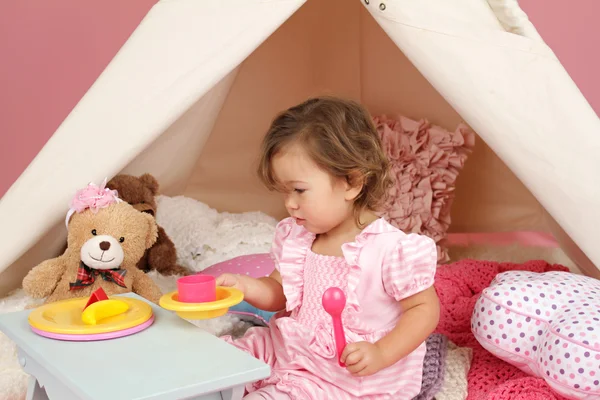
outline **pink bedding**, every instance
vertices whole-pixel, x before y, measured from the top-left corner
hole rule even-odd
[[[440,322],[436,331],[447,336],[450,340],[459,346],[473,348],[473,358],[468,377],[468,400],[562,400],[563,398],[553,392],[543,379],[529,376],[517,368],[499,359],[481,347],[472,334],[470,328],[471,316],[475,302],[483,289],[489,285],[496,274],[510,270],[524,270],[536,272],[559,271],[569,271],[565,266],[553,265],[543,261],[530,261],[523,264],[468,260],[462,260],[451,264],[440,266],[436,275],[435,287],[439,295],[442,308]]]

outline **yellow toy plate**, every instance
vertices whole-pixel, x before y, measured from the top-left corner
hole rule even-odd
[[[31,326],[42,331],[64,334],[93,334],[113,332],[123,330],[137,326],[149,320],[153,314],[151,306],[146,302],[141,300],[120,296],[112,296],[108,298],[121,300],[129,305],[129,309],[125,313],[102,319],[95,325],[89,325],[84,323],[81,316],[84,308],[89,298],[85,297],[65,300],[43,305],[33,310],[29,315],[28,319]]]
[[[220,286],[216,288],[216,301],[211,302],[195,303],[179,302],[177,291],[168,293],[162,296],[159,302],[160,306],[168,310],[174,311],[182,318],[190,320],[197,320],[215,318],[226,314],[229,308],[242,302],[243,300],[243,294],[240,290],[233,288]]]

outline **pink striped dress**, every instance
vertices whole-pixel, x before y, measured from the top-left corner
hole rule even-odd
[[[271,377],[246,386],[251,398],[308,400],[331,399],[339,400],[352,399],[374,400],[385,399],[401,400],[414,398],[420,392],[425,344],[392,366],[366,377],[354,377],[337,363],[331,318],[322,308],[321,296],[328,287],[339,286],[346,294],[347,304],[342,316],[347,342],[377,341],[393,329],[402,314],[398,301],[432,286],[436,268],[437,256],[435,242],[428,237],[415,234],[405,234],[381,218],[368,225],[353,241],[342,246],[343,257],[326,256],[313,253],[311,249],[315,236],[294,222],[293,218],[286,218],[278,224],[271,253],[281,274],[284,292],[287,300],[286,309],[272,318],[268,328],[258,327],[249,329],[244,337],[234,341],[225,338],[231,343],[269,364],[272,369]]]

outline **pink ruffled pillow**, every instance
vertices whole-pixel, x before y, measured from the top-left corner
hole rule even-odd
[[[374,120],[385,151],[391,163],[392,175],[397,183],[390,189],[388,201],[381,215],[393,225],[407,233],[419,233],[431,238],[437,243],[438,263],[449,261],[448,251],[445,242],[447,231],[451,223],[450,212],[454,194],[456,180],[474,146],[475,140],[475,133],[462,123],[452,132],[431,124],[427,120],[415,121],[402,116],[394,119],[379,115]]]

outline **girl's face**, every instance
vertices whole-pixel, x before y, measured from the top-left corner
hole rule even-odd
[[[342,223],[352,216],[352,207],[354,198],[359,194],[361,188],[352,188],[344,179],[334,178],[316,165],[299,145],[291,145],[290,147],[280,152],[273,158],[272,163],[274,174],[277,180],[284,187],[285,205],[288,212],[295,219],[297,224],[302,225],[309,231],[316,234],[320,234],[328,232]]]

